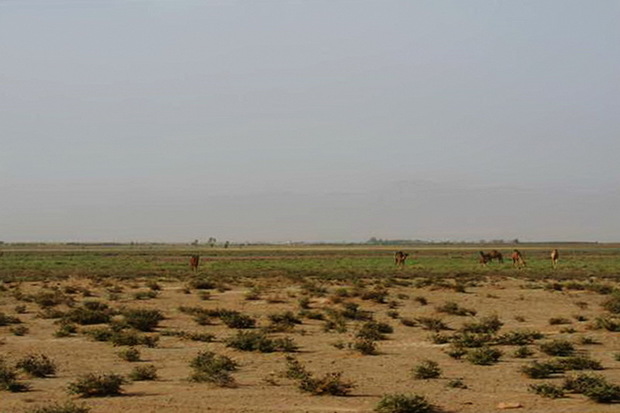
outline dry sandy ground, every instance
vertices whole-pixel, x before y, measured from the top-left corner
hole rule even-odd
[[[528,384],[543,382],[526,378],[518,368],[532,360],[550,358],[538,351],[538,345],[531,345],[537,354],[526,360],[512,357],[515,346],[501,346],[505,354],[498,364],[491,366],[476,366],[464,360],[455,360],[444,354],[445,345],[432,344],[428,338],[430,332],[418,327],[408,327],[387,316],[388,305],[354,299],[363,309],[373,311],[376,319],[390,323],[395,330],[388,340],[379,342],[380,355],[368,356],[332,346],[339,341],[351,342],[356,328],[352,322],[347,333],[323,332],[323,321],[306,319],[289,334],[301,348],[296,357],[310,370],[320,374],[332,371],[340,371],[357,385],[349,397],[315,396],[300,392],[293,382],[280,376],[285,367],[285,355],[281,353],[248,353],[227,348],[222,341],[236,332],[216,320],[216,324],[202,327],[177,309],[180,305],[235,309],[257,317],[260,325],[267,325],[267,314],[287,310],[297,310],[298,286],[271,285],[267,296],[275,294],[285,302],[245,301],[246,288],[238,286],[224,292],[212,291],[210,300],[201,300],[195,290],[190,294],[183,293],[183,282],[160,282],[162,290],[158,298],[144,301],[131,300],[132,289],[127,285],[120,301],[109,302],[113,307],[122,305],[160,309],[167,317],[160,328],[214,333],[218,340],[212,344],[182,340],[176,337],[162,336],[157,348],[140,347],[143,361],[139,363],[124,362],[117,355],[119,348],[107,343],[95,342],[82,335],[56,339],[53,334],[57,327],[52,320],[37,318],[38,307],[33,303],[26,303],[28,313],[17,315],[31,331],[26,336],[13,336],[7,327],[0,327],[0,355],[12,362],[32,352],[44,353],[58,363],[58,371],[56,377],[41,379],[23,378],[33,390],[23,393],[0,392],[0,412],[22,412],[50,401],[64,401],[76,397],[67,395],[67,385],[80,375],[90,372],[110,372],[126,374],[137,364],[154,364],[158,369],[159,380],[126,384],[124,396],[80,400],[96,413],[111,412],[140,413],[159,412],[371,412],[384,393],[413,393],[423,395],[446,412],[495,412],[499,402],[519,402],[523,412],[619,412],[619,405],[596,404],[580,394],[554,400],[544,398],[528,391]],[[405,293],[409,298],[397,299],[401,317],[438,316],[435,306],[449,300],[478,311],[478,316],[497,314],[505,324],[502,330],[533,329],[541,331],[549,338],[567,338],[606,367],[600,373],[616,384],[620,383],[620,362],[614,359],[614,354],[620,351],[620,333],[586,329],[589,322],[577,322],[572,317],[579,313],[590,320],[603,313],[600,304],[606,297],[586,290],[563,292],[524,288],[525,282],[517,279],[494,280],[491,276],[488,281],[461,293],[446,289],[390,287],[390,299]],[[234,375],[239,385],[235,388],[219,388],[209,384],[188,382],[190,360],[201,350],[207,349],[229,356],[241,365]],[[441,379],[414,380],[410,369],[424,359],[437,360],[443,372]],[[86,280],[75,279],[61,283],[88,286],[95,296],[87,298],[105,300],[105,289]],[[17,301],[6,291],[0,298],[0,311],[13,315]],[[549,325],[549,317],[570,317],[575,333],[560,333],[567,325]],[[457,328],[472,318],[441,315],[450,327]],[[340,307],[325,298],[313,297],[311,308]],[[446,388],[448,380],[462,378],[468,389]],[[578,345],[580,336],[590,336],[601,344]],[[26,293],[41,289],[42,283],[29,283],[21,287]],[[423,306],[412,299],[417,296],[425,296],[430,304]],[[588,302],[588,308],[580,309],[575,302]],[[543,380],[561,384],[562,378]]]

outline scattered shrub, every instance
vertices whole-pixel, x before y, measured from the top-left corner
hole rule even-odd
[[[503,325],[503,323],[496,314],[491,316],[484,317],[477,322],[467,323],[461,328],[461,331],[466,332],[473,333],[477,333],[494,334],[498,332]]]
[[[90,408],[84,405],[77,405],[72,401],[68,401],[64,403],[54,403],[50,405],[38,407],[27,411],[27,413],[90,413]]]
[[[2,312],[0,312],[0,326],[6,326],[12,324],[20,324],[21,320],[19,318],[8,315]]]
[[[41,378],[55,375],[56,371],[56,365],[50,358],[43,354],[30,354],[20,359],[16,364],[16,367],[23,370],[30,375],[34,377],[39,377]]]
[[[542,362],[534,361],[527,365],[521,367],[520,371],[528,377],[535,379],[542,379],[551,377],[553,375],[558,374],[563,372],[563,370],[557,363],[553,362]]]
[[[603,308],[611,313],[616,314],[620,314],[620,292],[616,292],[602,303]]]
[[[355,350],[364,355],[374,355],[378,354],[376,342],[374,340],[367,338],[359,338],[353,342],[352,347]]]
[[[428,305],[428,301],[425,297],[421,296],[417,296],[413,298],[413,302],[414,301],[423,306]]]
[[[385,334],[393,333],[393,328],[389,324],[381,322],[372,321],[368,321],[362,325],[356,335],[356,337],[362,339],[375,340],[386,340]]]
[[[82,397],[103,397],[120,395],[122,392],[122,386],[126,381],[121,375],[115,374],[97,374],[91,373],[79,377],[76,381],[69,384],[68,391],[71,394],[76,394]]]
[[[478,365],[491,365],[497,363],[501,357],[503,353],[499,350],[494,348],[488,347],[482,347],[468,351],[466,359],[473,364]]]
[[[419,317],[415,319],[424,329],[434,331],[449,330],[448,326],[439,318],[431,317]]]
[[[560,317],[553,317],[548,320],[549,325],[555,325],[570,324],[571,322],[569,319]]]
[[[17,370],[13,367],[9,366],[4,360],[5,359],[0,358],[0,390],[6,390],[12,392],[23,392],[29,390],[29,386],[23,383],[19,382],[17,378],[18,374]]]
[[[523,345],[530,344],[537,340],[541,339],[545,336],[538,331],[524,330],[514,330],[516,331],[505,332],[496,338],[497,344],[506,345]]]
[[[140,331],[149,332],[154,330],[158,326],[159,322],[165,318],[161,312],[161,311],[154,309],[128,309],[123,312],[124,321],[127,325]]]
[[[225,340],[226,346],[243,351],[257,351],[267,353],[279,351],[284,352],[293,352],[297,350],[297,347],[291,338],[279,338],[273,339],[269,337],[263,331],[240,331],[235,335]]]
[[[157,372],[157,368],[153,365],[145,365],[143,366],[137,366],[131,371],[129,375],[129,379],[133,381],[150,381],[158,379]]]
[[[574,345],[568,341],[559,339],[544,343],[540,344],[540,349],[543,353],[554,356],[559,356],[563,357],[570,356],[574,353],[575,349]]]
[[[533,384],[529,385],[528,389],[532,392],[543,397],[555,399],[564,397],[564,392],[563,388],[549,383],[542,383],[540,384]]]
[[[435,411],[434,407],[429,403],[425,397],[418,395],[390,394],[392,395],[384,395],[373,410],[378,413],[431,413]]]
[[[202,351],[189,363],[194,371],[189,380],[200,382],[207,382],[215,384],[221,387],[234,387],[236,383],[230,372],[237,370],[237,363],[230,358],[207,351]]]
[[[66,323],[62,323],[59,328],[54,334],[55,337],[60,338],[69,336],[77,333],[77,328],[74,324]]]
[[[347,396],[355,386],[352,381],[342,380],[342,372],[330,372],[321,377],[317,378],[313,377],[312,375],[302,378],[298,384],[298,388],[304,392],[308,392],[314,395]]]
[[[583,355],[578,355],[560,359],[556,361],[559,366],[564,370],[602,370],[603,368],[600,362],[592,359],[587,356]]]
[[[413,378],[418,379],[431,379],[440,377],[442,372],[437,362],[430,360],[424,360],[423,362],[413,368],[412,372]]]
[[[220,313],[220,318],[225,325],[230,328],[239,329],[250,329],[255,327],[256,320],[250,316],[242,314],[236,311],[227,310]]]
[[[455,302],[450,301],[443,303],[443,305],[436,307],[436,311],[452,315],[461,316],[476,316],[477,311],[472,309],[468,309],[460,306]]]
[[[526,346],[519,346],[515,351],[513,355],[517,358],[526,358],[531,356],[534,355],[534,351],[528,347]]]
[[[123,349],[116,353],[122,359],[129,362],[136,362],[140,361],[140,351],[134,347],[128,347],[130,348]]]
[[[29,328],[23,325],[16,325],[18,326],[13,326],[9,329],[11,333],[15,335],[16,336],[23,336],[29,333]]]
[[[457,379],[453,379],[447,382],[446,387],[451,388],[455,388],[466,389],[469,387],[464,383],[462,378],[455,378]]]

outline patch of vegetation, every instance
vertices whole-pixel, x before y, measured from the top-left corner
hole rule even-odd
[[[438,363],[432,360],[424,360],[419,364],[415,366],[412,370],[412,375],[414,379],[432,379],[437,378],[441,376],[442,371]]]
[[[423,328],[427,330],[434,331],[448,330],[449,328],[443,321],[442,319],[434,317],[419,317],[415,319],[421,326]]]
[[[115,374],[99,374],[91,373],[79,377],[76,381],[69,384],[68,391],[71,394],[76,394],[82,397],[98,397],[117,396],[122,393],[122,385],[126,383],[126,380],[121,375]]]
[[[137,348],[133,347],[128,347],[130,348],[123,349],[117,352],[117,355],[123,360],[130,362],[136,362],[140,361],[140,356],[141,356],[140,352]]]
[[[62,316],[64,323],[73,323],[81,325],[88,325],[108,323],[115,312],[107,304],[94,301],[86,302],[81,306],[76,307],[63,314]]]
[[[571,324],[571,322],[569,319],[560,317],[553,317],[548,320],[549,325],[556,325]]]
[[[21,369],[31,376],[42,378],[55,375],[57,366],[50,358],[43,354],[29,354],[20,359],[16,364],[17,368]]]
[[[495,334],[500,330],[503,325],[503,323],[496,314],[482,318],[476,322],[466,323],[461,329],[461,331],[470,333],[474,333]]]
[[[611,403],[620,402],[620,386],[609,383],[606,380],[603,376],[598,375],[578,374],[580,375],[567,377],[564,382],[563,388],[574,393],[580,393],[585,395],[594,401],[600,403]]]
[[[123,311],[124,323],[133,328],[140,331],[147,332],[153,331],[154,329],[158,327],[159,322],[165,318],[161,311],[154,309],[141,309],[128,309]]]
[[[416,395],[394,394],[389,395],[384,395],[373,410],[378,413],[433,413],[436,409],[427,400],[424,396]]]
[[[457,378],[455,379],[450,380],[446,383],[446,387],[451,388],[467,389],[468,387],[464,382],[462,378]]]
[[[378,354],[377,345],[375,341],[371,339],[367,338],[359,338],[351,344],[351,348],[363,355],[374,355]]]
[[[503,354],[500,350],[490,347],[484,347],[476,348],[471,350],[467,352],[466,359],[471,363],[477,365],[492,365],[497,363]]]
[[[129,379],[133,381],[152,381],[158,378],[157,372],[157,368],[153,365],[146,365],[142,366],[136,366],[129,374]]]
[[[12,326],[9,330],[13,335],[18,336],[23,336],[29,333],[29,328],[23,325],[15,325],[17,326]]]
[[[436,311],[452,315],[461,316],[475,316],[477,313],[477,311],[473,309],[470,309],[459,306],[456,302],[448,301],[441,305],[436,307]]]
[[[189,379],[196,382],[206,382],[215,384],[221,387],[234,387],[236,383],[230,372],[237,370],[238,364],[227,356],[220,355],[207,351],[202,351],[189,363],[194,371]]]
[[[570,342],[565,340],[557,339],[549,342],[543,343],[540,346],[540,350],[544,353],[553,356],[557,356],[564,357],[571,356],[575,351],[575,346]]]
[[[554,362],[544,362],[534,361],[527,365],[521,367],[520,371],[528,377],[535,379],[541,379],[548,378],[554,375],[563,373],[563,368]]]
[[[2,312],[0,312],[0,326],[6,326],[12,324],[19,324],[22,322],[19,318],[12,316],[6,314]]]
[[[7,364],[3,358],[0,358],[0,390],[6,390],[12,392],[24,392],[29,390],[29,386],[23,383],[18,380],[18,371],[13,367]]]
[[[360,339],[366,339],[375,341],[380,340],[386,340],[385,334],[389,334],[393,333],[393,328],[389,324],[381,322],[372,321],[368,321],[362,325],[356,334],[356,337]]]
[[[72,401],[68,401],[64,403],[60,403],[56,402],[46,406],[37,407],[27,411],[27,413],[90,413],[90,408],[84,405],[77,405]]]
[[[250,329],[255,327],[256,321],[253,317],[241,313],[236,311],[230,310],[220,310],[219,316],[222,321],[227,327],[237,329]]]
[[[539,384],[532,384],[528,386],[529,391],[534,393],[543,397],[554,399],[560,398],[564,397],[564,390],[562,387],[549,383],[543,383]]]
[[[589,357],[585,355],[577,355],[563,358],[556,361],[559,366],[564,370],[602,370],[603,367],[600,362]]]
[[[355,386],[353,382],[342,379],[342,372],[330,372],[321,377],[316,377],[303,366],[296,358],[288,356],[286,359],[287,367],[285,374],[286,377],[298,381],[298,388],[302,391],[317,395],[347,396]]]
[[[519,358],[526,358],[530,357],[536,353],[533,350],[527,346],[521,346],[517,348],[513,354],[514,357]]]
[[[521,345],[519,346],[530,344],[537,340],[544,338],[544,336],[541,332],[537,331],[529,330],[517,330],[504,333],[498,336],[496,340],[497,344],[506,345]]]
[[[265,332],[259,331],[238,331],[236,335],[225,340],[226,346],[243,351],[256,351],[264,353],[277,352],[275,351],[286,352],[294,352],[299,349],[292,339],[288,337],[271,339]]]

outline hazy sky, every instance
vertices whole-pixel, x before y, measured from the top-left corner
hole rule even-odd
[[[238,241],[363,240],[372,237],[443,239],[519,238],[533,240],[620,240],[620,1],[261,0],[0,0],[0,241],[92,241],[183,241],[213,237]]]

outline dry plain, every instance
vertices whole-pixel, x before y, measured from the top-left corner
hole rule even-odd
[[[612,303],[620,288],[620,245],[562,245],[559,268],[551,269],[548,245],[519,245],[529,266],[515,269],[509,261],[482,266],[478,263],[477,250],[500,249],[507,257],[515,246],[425,246],[373,247],[364,246],[240,247],[220,248],[180,246],[5,245],[0,260],[0,313],[6,321],[0,324],[0,356],[9,369],[28,355],[43,354],[53,361],[57,371],[39,379],[16,367],[17,381],[28,387],[22,392],[0,391],[0,412],[31,412],[42,406],[70,401],[93,412],[372,412],[385,394],[423,395],[439,412],[497,412],[499,403],[512,404],[525,412],[616,412],[618,403],[601,403],[567,388],[559,398],[542,397],[530,386],[548,383],[560,389],[568,378],[583,374],[603,376],[611,385],[620,385],[620,319]],[[67,390],[87,373],[118,374],[126,379],[118,397],[82,397]],[[223,380],[196,381],[192,361],[205,350],[232,359],[238,366]],[[352,384],[341,397],[303,387],[301,379],[290,376],[292,356],[317,380],[340,371],[339,382]],[[127,323],[131,309],[156,310],[163,318],[146,332]],[[531,378],[522,370],[536,362],[560,365],[548,378]],[[136,366],[154,365],[156,380],[127,380]],[[596,370],[574,370],[561,360],[573,357],[598,362]],[[415,378],[416,368],[430,360],[437,364],[437,378]],[[98,309],[108,318],[102,323],[80,317],[79,309]],[[411,253],[404,268],[395,268],[392,255],[397,248]],[[246,337],[246,347],[253,343],[249,333],[268,343],[257,349],[240,348],[238,338]],[[569,343],[570,356],[552,354],[549,343]],[[131,347],[139,350],[139,361],[129,362],[118,355]],[[201,265],[195,274],[189,267],[189,255],[201,254]],[[126,342],[109,337],[120,331],[126,333]],[[492,350],[486,360],[479,349]],[[139,340],[132,346],[122,345],[133,339]]]

